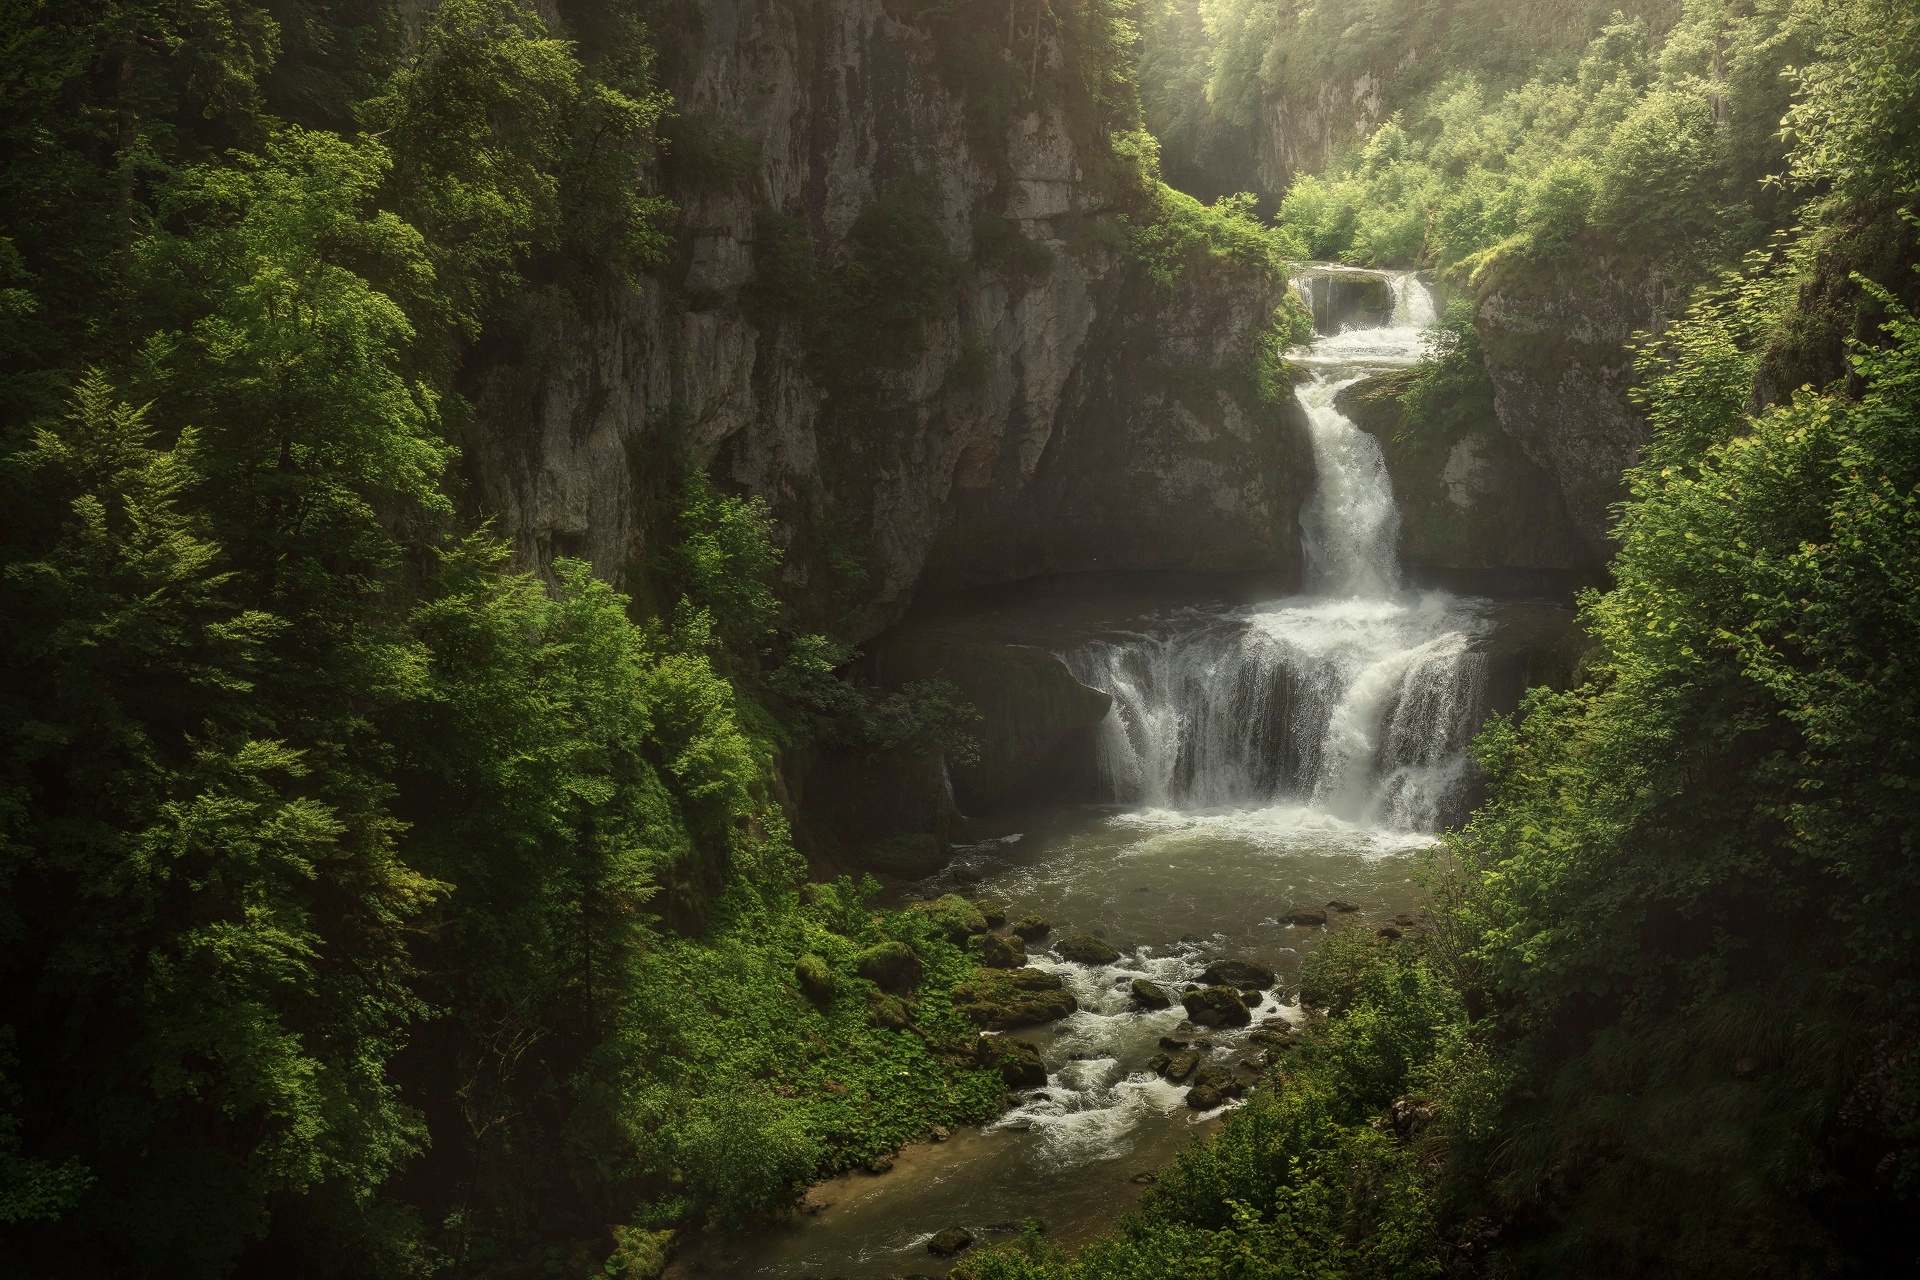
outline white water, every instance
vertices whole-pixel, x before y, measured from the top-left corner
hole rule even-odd
[[[1489,628],[1479,603],[1436,592],[1403,592],[1396,550],[1400,521],[1379,444],[1334,407],[1337,392],[1365,376],[1415,362],[1435,313],[1431,294],[1411,273],[1391,278],[1394,306],[1390,324],[1322,337],[1298,357],[1314,374],[1296,393],[1309,423],[1317,485],[1301,516],[1309,594],[1242,608],[1188,611],[1156,620],[1147,631],[1081,648],[1065,658],[1079,680],[1114,695],[1115,707],[1102,728],[1101,763],[1116,801],[1198,811],[1295,803],[1360,826],[1402,832],[1430,831],[1443,820],[1469,772],[1465,748],[1480,716],[1485,668],[1472,643]]]

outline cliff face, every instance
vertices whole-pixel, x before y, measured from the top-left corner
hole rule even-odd
[[[1046,86],[1070,70],[1071,51],[1041,34],[1027,68],[1037,89],[1013,115],[972,114],[933,35],[872,0],[712,0],[674,55],[667,78],[681,116],[660,182],[677,204],[675,261],[637,284],[605,284],[586,302],[551,291],[529,297],[516,338],[487,363],[472,392],[479,412],[467,450],[478,500],[497,514],[527,564],[578,554],[618,581],[639,561],[667,455],[676,451],[727,487],[765,497],[789,535],[787,583],[797,602],[859,637],[898,618],[922,584],[974,586],[1086,569],[1285,569],[1297,560],[1295,512],[1311,481],[1290,396],[1261,398],[1254,372],[1286,282],[1274,272],[1196,268],[1165,288],[1125,261],[1123,224],[1089,132]],[[811,306],[787,306],[769,282],[797,272],[866,286],[863,330]],[[927,304],[896,324],[887,319],[905,280]]]
[[[1400,551],[1402,563],[1414,579],[1500,594],[1542,590],[1557,593],[1597,567],[1569,519],[1558,482],[1523,451],[1490,410],[1462,415],[1447,423],[1410,422],[1400,400],[1413,379],[1413,371],[1398,371],[1363,380],[1341,392],[1335,403],[1356,425],[1378,438],[1401,512]]]
[[[1628,344],[1637,332],[1657,330],[1674,305],[1674,285],[1660,264],[1623,256],[1578,250],[1545,267],[1505,263],[1481,286],[1476,321],[1501,427],[1534,464],[1553,477],[1586,557],[1597,563],[1611,557],[1609,507],[1626,495],[1621,478],[1649,437],[1646,420],[1627,399],[1635,374]]]

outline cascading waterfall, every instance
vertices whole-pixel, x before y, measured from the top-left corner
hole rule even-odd
[[[1317,485],[1301,516],[1309,595],[1240,608],[1186,611],[1164,617],[1143,632],[1088,645],[1066,657],[1078,680],[1114,695],[1114,708],[1102,728],[1101,761],[1116,801],[1161,808],[1200,809],[1298,802],[1350,821],[1408,831],[1432,830],[1445,819],[1470,770],[1464,749],[1481,715],[1485,665],[1473,642],[1489,628],[1479,602],[1435,592],[1403,593],[1396,550],[1400,519],[1379,445],[1333,405],[1338,391],[1365,376],[1416,362],[1435,313],[1431,292],[1409,272],[1391,277],[1392,315],[1385,326],[1352,328],[1318,339],[1299,359],[1314,375],[1296,391],[1309,423]]]

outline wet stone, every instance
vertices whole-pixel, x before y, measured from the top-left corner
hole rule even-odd
[[[1170,1055],[1163,1053],[1153,1055],[1147,1060],[1145,1065],[1147,1070],[1157,1075],[1162,1074],[1166,1071],[1171,1061]]]
[[[938,1256],[953,1256],[972,1246],[974,1242],[973,1235],[962,1227],[949,1227],[934,1234],[927,1244],[928,1251]]]
[[[1327,923],[1328,917],[1325,909],[1314,907],[1302,907],[1291,911],[1285,918],[1288,924],[1308,927],[1323,926]]]
[[[1028,942],[1036,941],[1045,936],[1051,931],[1051,924],[1042,917],[1035,915],[1028,915],[1015,922],[1010,929],[1012,933]]]
[[[1194,1110],[1208,1110],[1221,1106],[1224,1100],[1218,1089],[1205,1085],[1197,1085],[1190,1089],[1185,1098],[1185,1105]]]
[[[1202,983],[1211,986],[1229,986],[1245,989],[1266,989],[1272,987],[1277,979],[1274,970],[1254,962],[1241,959],[1224,959],[1211,963],[1201,976]]]
[[[1357,905],[1338,899],[1329,901],[1326,905],[1327,909],[1344,914],[1356,912],[1360,909]]]
[[[1161,1036],[1158,1042],[1160,1048],[1170,1051],[1184,1050],[1190,1047],[1192,1041],[1187,1038],[1178,1038],[1170,1036]]]
[[[982,964],[992,969],[1016,969],[1026,965],[1028,957],[1023,943],[1019,938],[988,933],[982,940]]]
[[[1402,935],[1399,929],[1390,926],[1384,927],[1376,931],[1376,936],[1388,940],[1389,942],[1398,940]]]
[[[988,899],[974,901],[974,907],[978,910],[990,929],[997,929],[1005,925],[1007,917],[1006,908],[997,902]]]
[[[1071,935],[1055,944],[1054,949],[1061,958],[1070,962],[1092,965],[1108,964],[1120,958],[1121,953],[1107,942],[1089,934]]]
[[[1165,1078],[1174,1083],[1182,1083],[1192,1074],[1200,1064],[1201,1054],[1190,1049],[1171,1055],[1163,1072]]]
[[[1156,1010],[1168,1008],[1172,1003],[1172,998],[1158,985],[1144,978],[1136,978],[1130,984],[1132,1001],[1143,1008]]]
[[[1198,1025],[1214,1027],[1247,1025],[1251,1020],[1251,1014],[1237,992],[1226,986],[1212,986],[1184,995],[1182,1001],[1189,1018]]]

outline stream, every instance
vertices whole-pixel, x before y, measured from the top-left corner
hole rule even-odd
[[[1396,554],[1399,518],[1378,444],[1333,408],[1336,393],[1359,378],[1416,362],[1435,311],[1430,292],[1412,275],[1394,275],[1388,323],[1325,335],[1297,357],[1313,374],[1296,391],[1310,423],[1317,489],[1300,514],[1308,569],[1304,594],[1252,603],[1179,603],[1106,618],[1054,646],[1079,681],[1112,694],[1115,705],[1100,728],[1099,767],[1112,802],[1029,814],[963,849],[943,876],[906,891],[909,899],[953,888],[1006,903],[1012,918],[1036,912],[1054,924],[1048,939],[1030,946],[1033,965],[1061,975],[1080,1004],[1066,1020],[1014,1033],[1040,1046],[1050,1079],[993,1122],[904,1150],[888,1175],[851,1174],[813,1188],[804,1214],[686,1270],[783,1278],[942,1275],[954,1264],[926,1251],[932,1232],[961,1225],[983,1241],[1008,1238],[1022,1218],[1043,1220],[1053,1243],[1072,1246],[1111,1227],[1184,1144],[1211,1129],[1235,1103],[1197,1114],[1185,1105],[1186,1088],[1155,1076],[1144,1063],[1185,1019],[1181,1007],[1146,1013],[1130,1005],[1128,984],[1139,976],[1176,990],[1222,956],[1254,959],[1279,975],[1246,1028],[1201,1033],[1195,1046],[1229,1067],[1251,1056],[1247,1036],[1265,1020],[1301,1018],[1292,998],[1301,962],[1325,928],[1285,923],[1294,910],[1340,903],[1372,928],[1418,908],[1417,855],[1466,804],[1467,744],[1485,712],[1485,661],[1474,645],[1497,621],[1491,601],[1404,589]],[[1067,964],[1044,947],[1072,933],[1094,933],[1123,953],[1110,965]]]

